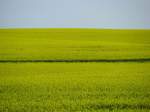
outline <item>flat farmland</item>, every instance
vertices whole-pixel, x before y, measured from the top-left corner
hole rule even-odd
[[[59,60],[79,60],[79,59],[83,60],[106,59],[133,59],[146,58],[150,58],[150,30],[108,30],[86,29],[10,29],[1,29],[0,32],[0,59],[3,60]]]
[[[150,109],[150,74],[150,63],[22,63],[6,63],[4,64],[0,64],[0,76],[1,74],[0,83],[0,110],[3,111],[18,112],[22,111],[29,112],[77,112],[79,111],[84,112],[103,112],[107,111],[126,112],[148,112]]]
[[[108,111],[117,112],[150,112],[150,43],[150,30],[109,30],[87,29],[1,29],[0,32],[0,111],[3,112],[110,112]]]

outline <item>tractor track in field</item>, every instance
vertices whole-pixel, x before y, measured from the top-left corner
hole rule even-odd
[[[80,59],[82,60],[78,59],[71,59],[73,60],[70,59],[66,60],[68,59],[62,60],[63,59],[49,60],[37,60],[39,59],[33,60],[0,60],[0,63],[39,63],[43,62],[50,63],[58,62],[71,63],[81,63],[79,62],[85,63],[96,62],[94,63],[109,62],[115,62],[113,63],[122,62],[150,62],[150,58],[141,58],[139,59],[89,59],[91,60],[86,59],[88,60],[84,59],[86,60]]]

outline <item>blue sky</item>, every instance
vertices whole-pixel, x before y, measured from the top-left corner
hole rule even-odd
[[[13,28],[14,27],[31,28],[35,27],[36,28],[44,27],[55,28],[60,27],[67,28],[146,28],[150,29],[150,0],[0,0],[0,27],[4,27],[5,28],[9,27]]]

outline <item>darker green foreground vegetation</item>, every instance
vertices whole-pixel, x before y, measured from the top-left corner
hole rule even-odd
[[[5,112],[18,112],[22,111],[27,112],[79,112],[77,111],[86,112],[106,112],[110,111],[121,112],[148,112],[150,109],[150,74],[149,66],[150,68],[150,63],[17,63],[19,64],[11,63],[7,63],[3,64],[0,64],[0,111]]]

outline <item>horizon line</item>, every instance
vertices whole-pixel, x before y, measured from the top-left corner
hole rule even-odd
[[[13,29],[11,30],[16,29],[82,29],[85,30],[83,29],[92,30],[150,30],[150,28],[103,28],[89,27],[0,27],[0,30],[7,29],[11,29],[9,30]]]

